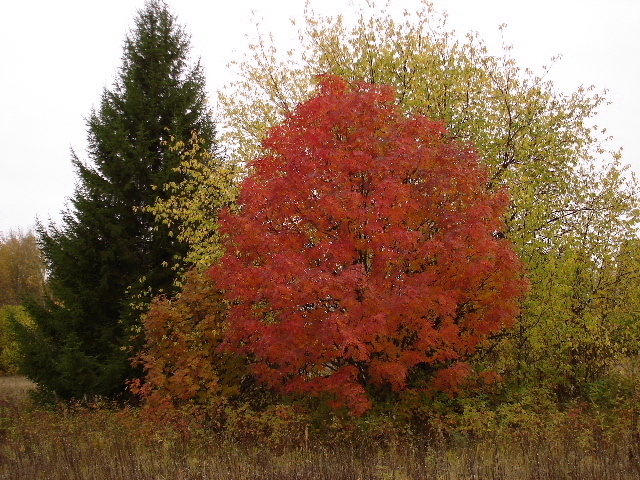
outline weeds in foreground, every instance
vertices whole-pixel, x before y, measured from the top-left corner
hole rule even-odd
[[[354,431],[339,438],[316,438],[314,433],[305,442],[303,434],[291,442],[263,443],[255,439],[250,442],[241,442],[202,430],[179,429],[150,423],[142,419],[137,410],[79,405],[74,408],[51,411],[29,408],[21,394],[8,395],[0,383],[0,478],[8,480],[20,479],[119,480],[204,479],[219,480],[370,480],[462,479],[539,480],[624,480],[640,478],[640,446],[632,431],[603,432],[586,425],[579,432],[565,425],[564,430],[555,427],[555,435],[540,435],[514,428],[480,435],[468,433],[430,438],[391,434],[383,437],[371,427],[368,432]]]

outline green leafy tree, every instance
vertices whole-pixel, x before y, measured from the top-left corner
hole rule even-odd
[[[5,305],[0,308],[0,375],[14,375],[19,373],[18,363],[19,359],[19,345],[15,336],[14,325],[17,324],[27,326],[32,324],[30,318],[23,307],[18,305]]]
[[[632,335],[613,335],[620,330],[612,304],[601,300],[609,291],[640,279],[628,262],[626,271],[611,267],[637,233],[638,201],[634,182],[625,176],[618,151],[608,152],[606,139],[594,123],[594,117],[605,99],[590,88],[582,88],[566,96],[547,79],[548,67],[540,75],[520,68],[510,56],[508,45],[500,55],[491,54],[478,36],[470,33],[462,40],[448,28],[446,16],[439,15],[427,1],[420,11],[407,13],[399,22],[384,8],[369,15],[363,12],[355,23],[349,24],[341,17],[321,17],[309,10],[299,31],[301,48],[283,53],[261,35],[253,46],[253,55],[238,64],[240,79],[221,94],[226,140],[240,160],[248,162],[258,157],[267,129],[280,122],[311,95],[314,75],[330,72],[354,81],[393,85],[398,91],[398,102],[406,112],[422,114],[447,123],[451,138],[473,143],[490,170],[490,184],[496,189],[508,184],[512,199],[503,233],[516,244],[519,255],[526,264],[532,288],[525,302],[517,326],[488,346],[486,360],[499,365],[516,385],[538,385],[544,380],[551,389],[578,392],[575,384],[600,376],[623,355],[627,347],[616,342],[616,348],[594,348],[594,342],[632,340]],[[574,302],[583,303],[589,308],[578,307]]]
[[[636,213],[630,207],[636,202],[631,193],[619,190],[621,172],[613,168],[604,173],[579,170],[574,178],[575,194],[574,212],[563,221],[564,226],[557,239],[540,244],[528,257],[530,274],[538,286],[525,303],[526,313],[518,326],[496,344],[499,356],[489,355],[489,360],[497,362],[518,391],[529,385],[546,385],[561,400],[589,396],[593,387],[611,375],[631,355],[637,355],[640,336],[640,298],[638,287],[640,272],[638,241],[633,226]]]
[[[189,62],[190,39],[162,0],[149,0],[138,14],[134,28],[126,38],[121,70],[112,89],[105,89],[99,108],[88,118],[89,160],[84,162],[73,156],[78,178],[77,189],[60,225],[38,226],[39,239],[50,273],[51,294],[43,308],[31,302],[28,306],[34,321],[33,328],[18,328],[24,373],[46,390],[66,399],[88,395],[116,396],[126,390],[126,379],[131,377],[132,334],[141,331],[140,319],[152,296],[174,292],[177,273],[172,265],[187,252],[188,245],[177,238],[168,226],[158,222],[148,209],[161,197],[171,195],[162,185],[181,181],[185,175],[178,169],[182,155],[170,148],[167,142],[171,136],[186,142],[196,130],[204,149],[214,149],[215,131],[207,104],[203,71],[199,63]]]

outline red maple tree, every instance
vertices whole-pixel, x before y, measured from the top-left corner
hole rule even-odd
[[[509,241],[496,234],[503,228],[502,218],[509,202],[507,190],[489,191],[487,170],[481,166],[473,148],[450,140],[444,124],[422,116],[407,117],[395,104],[395,91],[390,87],[362,83],[355,86],[336,76],[324,76],[315,97],[301,105],[282,124],[272,129],[264,143],[266,153],[250,165],[251,173],[242,184],[239,213],[224,212],[221,217],[222,231],[227,235],[225,256],[211,271],[232,302],[227,342],[255,358],[255,373],[270,385],[287,391],[334,394],[334,406],[347,405],[356,415],[367,410],[372,403],[365,387],[386,386],[398,391],[407,388],[412,371],[439,369],[433,384],[453,390],[467,367],[463,362],[490,334],[512,324],[518,311],[518,301],[526,286],[521,264]]]

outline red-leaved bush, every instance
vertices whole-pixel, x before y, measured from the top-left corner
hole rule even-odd
[[[229,400],[241,394],[243,376],[247,375],[245,359],[231,352],[224,352],[218,348],[224,339],[224,327],[227,310],[222,294],[213,281],[205,272],[194,270],[187,274],[186,283],[179,297],[172,299],[157,297],[143,320],[146,344],[133,363],[144,366],[145,376],[131,382],[131,390],[144,401],[145,411],[149,417],[158,420],[168,420],[186,414],[198,421],[219,421],[222,416],[222,411]]]
[[[366,388],[384,387],[399,391],[411,386],[412,375],[417,371],[438,371],[430,384],[455,391],[468,370],[463,362],[486,337],[515,322],[520,297],[526,289],[522,266],[509,241],[499,234],[509,199],[507,190],[489,191],[488,174],[472,147],[449,140],[445,125],[422,116],[408,117],[394,104],[395,92],[391,87],[367,84],[352,85],[337,76],[324,76],[316,96],[298,107],[282,124],[272,129],[264,143],[265,154],[249,165],[251,173],[242,183],[238,214],[227,210],[221,216],[221,227],[226,237],[226,254],[210,272],[231,301],[227,344],[254,358],[253,371],[270,386],[285,391],[332,395],[334,406],[348,406],[355,415],[366,411],[372,403]]]

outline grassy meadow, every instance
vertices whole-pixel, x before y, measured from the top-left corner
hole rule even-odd
[[[640,444],[634,431],[601,432],[585,427],[584,431],[556,428],[551,436],[514,429],[480,435],[472,433],[429,438],[352,434],[340,438],[315,440],[313,435],[281,436],[278,442],[273,435],[263,440],[241,441],[203,430],[180,429],[144,421],[136,409],[118,409],[105,405],[87,405],[49,410],[33,407],[27,393],[32,386],[25,378],[15,377],[0,377],[0,477],[4,480],[33,479],[88,480],[177,480],[184,479],[247,480],[251,479],[272,480],[300,479],[305,480],[415,480],[420,479],[473,480],[616,480],[640,478]]]

